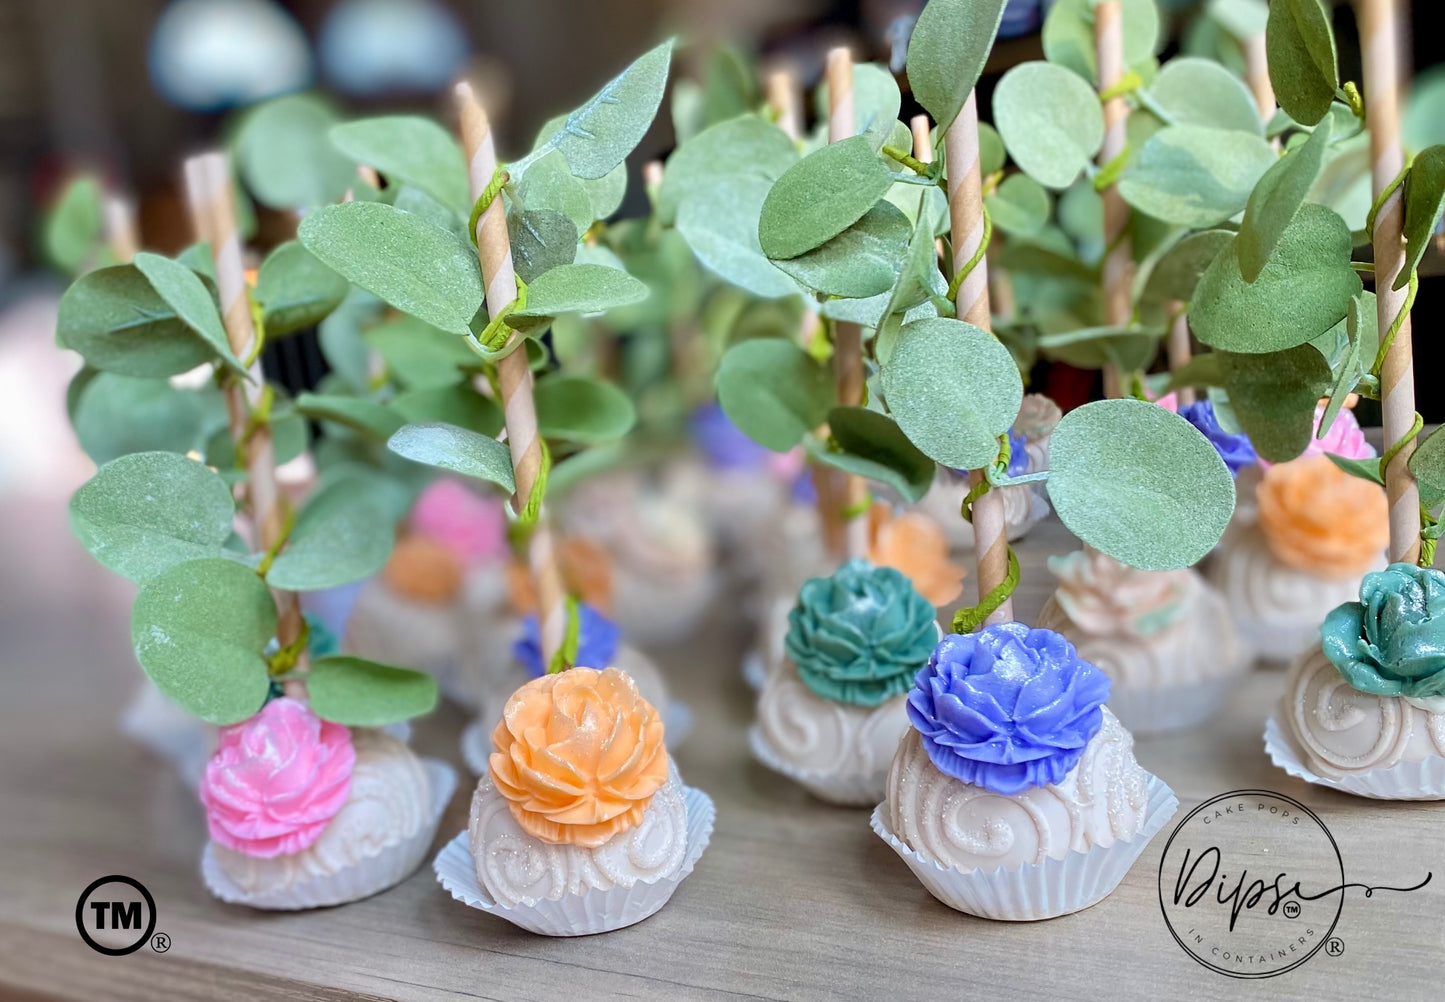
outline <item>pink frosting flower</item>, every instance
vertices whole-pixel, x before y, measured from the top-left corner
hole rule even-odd
[[[1340,410],[1330,428],[1323,438],[1316,437],[1324,412],[1324,407],[1317,407],[1315,412],[1314,429],[1302,457],[1328,454],[1348,459],[1373,459],[1379,454],[1367,441],[1353,412],[1345,407]],[[1272,464],[1260,458],[1260,465],[1268,469]]]
[[[411,516],[411,526],[414,531],[444,545],[465,562],[471,565],[506,553],[506,519],[502,500],[480,496],[455,480],[443,478],[435,481],[424,490],[414,505]]]
[[[1156,398],[1151,401],[1171,412],[1178,412],[1179,406],[1178,396],[1176,392],[1171,392],[1167,394]]]
[[[289,697],[271,700],[254,718],[220,729],[218,749],[207,764],[200,789],[211,837],[219,844],[249,856],[267,858],[301,852],[313,844],[346,801],[356,753],[346,726],[320,720],[305,704]]]

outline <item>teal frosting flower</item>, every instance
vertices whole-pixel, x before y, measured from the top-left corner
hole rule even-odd
[[[1352,686],[1366,693],[1420,698],[1445,697],[1445,573],[1396,562],[1383,571],[1365,575],[1360,588],[1360,601],[1341,604],[1328,614],[1321,629],[1323,651]]]
[[[877,567],[863,560],[852,560],[829,577],[811,579],[803,585],[797,603],[789,615],[789,629],[785,642],[786,653],[796,666],[803,682],[819,696],[833,701],[872,707],[909,690],[917,671],[926,664],[938,639],[934,608],[897,569]]]

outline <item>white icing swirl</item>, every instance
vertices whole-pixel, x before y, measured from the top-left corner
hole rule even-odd
[[[315,843],[300,853],[269,858],[251,857],[213,843],[215,859],[227,876],[250,896],[275,893],[300,882],[336,873],[373,857],[415,835],[427,821],[431,808],[431,787],[420,761],[406,745],[382,731],[352,728],[352,739],[356,755],[346,802]]]
[[[621,832],[596,848],[546,842],[523,831],[512,815],[507,801],[494,787],[489,772],[480,779],[471,803],[468,832],[478,879],[497,903],[506,906],[550,900],[592,889],[605,890],[615,886],[630,887],[639,882],[652,882],[675,874],[683,864],[686,854],[687,817],[683,784],[673,764],[667,781],[653,796],[639,824]]]
[[[910,728],[899,745],[888,775],[887,804],[893,832],[913,850],[943,866],[961,870],[1013,868],[1042,861],[1132,838],[1140,828],[1147,808],[1147,774],[1134,759],[1132,736],[1105,706],[1102,727],[1086,747],[1077,766],[1056,784],[1032,788],[1013,796],[997,794],[946,775],[931,763],[918,732]]]
[[[1403,697],[1373,695],[1351,687],[1318,644],[1291,664],[1280,704],[1280,719],[1296,747],[1304,753],[1306,765],[1318,775],[1330,778],[1390,767],[1404,761],[1414,762],[1445,754],[1445,713],[1433,713],[1412,704]]]
[[[781,760],[800,769],[832,776],[871,776],[883,773],[903,733],[909,728],[906,712],[906,694],[901,694],[873,708],[826,700],[804,685],[793,662],[785,657],[769,676],[758,702],[759,726],[771,749]]]

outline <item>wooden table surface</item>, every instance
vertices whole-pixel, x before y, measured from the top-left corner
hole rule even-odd
[[[208,896],[197,872],[205,825],[195,797],[165,767],[116,733],[116,716],[139,676],[128,649],[128,586],[103,572],[69,539],[61,502],[0,501],[0,664],[0,998],[488,999],[633,998],[1220,998],[1440,998],[1438,970],[1445,944],[1445,806],[1374,803],[1307,786],[1272,768],[1261,749],[1261,725],[1282,682],[1279,671],[1258,671],[1235,693],[1226,715],[1201,731],[1138,741],[1138,759],[1175,789],[1185,809],[1228,790],[1264,787],[1302,799],[1321,815],[1339,843],[1349,880],[1389,884],[1402,870],[1431,869],[1442,878],[1417,894],[1347,898],[1337,933],[1349,946],[1341,958],[1318,955],[1292,973],[1262,981],[1232,981],[1200,967],[1174,943],[1161,917],[1156,883],[1165,827],[1112,896],[1084,913],[1036,924],[991,923],[954,912],[935,902],[869,827],[867,810],[826,807],[750,760],[745,737],[754,702],[736,667],[752,633],[722,601],[703,637],[657,653],[676,693],[692,705],[698,724],[677,757],[685,778],[714,797],[719,815],[711,846],[667,907],[638,927],[576,941],[539,938],[453,901],[436,883],[428,864],[401,885],[367,901],[301,914],[262,913],[225,905]],[[111,959],[84,947],[74,927],[75,899],[92,878],[113,873],[131,874],[150,888],[172,949]],[[1025,540],[1019,615],[1033,616],[1050,586],[1042,557],[1073,548],[1067,532],[1050,520]],[[417,726],[416,746],[460,765],[456,742],[464,715],[447,706]],[[437,845],[464,826],[467,784],[444,818]]]

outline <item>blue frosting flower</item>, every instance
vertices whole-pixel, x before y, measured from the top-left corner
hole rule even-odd
[[[1360,601],[1344,603],[1330,612],[1320,630],[1324,653],[1354,688],[1374,695],[1425,698],[1445,696],[1445,573],[1397,562],[1381,572],[1365,574],[1360,589]]]
[[[767,462],[770,452],[766,448],[750,439],[730,419],[718,403],[710,403],[696,410],[688,420],[689,430],[694,441],[711,466],[723,470],[747,470],[760,468]]]
[[[990,626],[975,634],[948,634],[937,646],[927,664],[918,674],[908,698],[907,713],[934,765],[947,775],[999,794],[1012,796],[1033,787],[1060,782],[1076,765],[1085,747],[1102,725],[1102,706],[1112,687],[1107,675],[1079,656],[1074,646],[1059,633],[1011,622]]]
[[[578,603],[578,643],[576,665],[601,669],[612,666],[620,638],[620,628],[589,605]],[[538,617],[530,614],[522,621],[523,633],[513,645],[513,658],[535,678],[546,674],[541,651]]]
[[[1179,409],[1178,413],[1204,434],[1225,462],[1232,476],[1237,477],[1240,470],[1259,461],[1258,456],[1247,435],[1227,433],[1219,424],[1211,401],[1201,400],[1196,403],[1185,405]]]
[[[1010,448],[1010,456],[1006,471],[1007,475],[1011,477],[1021,476],[1028,473],[1030,458],[1026,450],[1027,440],[1025,436],[1016,432],[1011,428],[1008,433]]]

